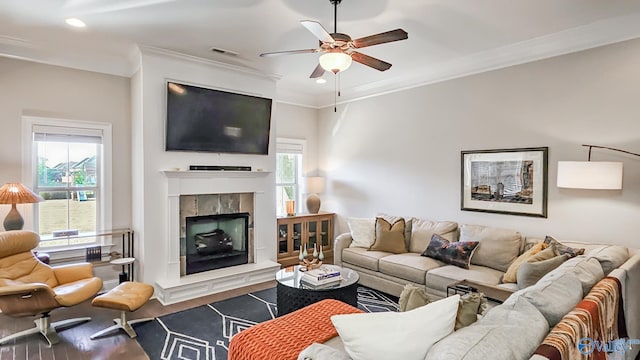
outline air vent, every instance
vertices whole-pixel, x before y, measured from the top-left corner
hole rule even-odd
[[[211,50],[209,51],[220,54],[230,56],[236,56],[240,55],[238,53],[233,51],[220,48],[213,47],[209,49]]]

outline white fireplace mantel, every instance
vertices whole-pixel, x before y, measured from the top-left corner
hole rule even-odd
[[[167,177],[167,229],[164,241],[167,251],[167,256],[163,273],[156,279],[158,300],[164,304],[169,304],[239,287],[273,280],[280,265],[276,262],[275,231],[276,215],[270,197],[274,192],[269,190],[273,185],[272,172],[262,171],[186,171],[166,170],[160,172]],[[180,195],[223,194],[229,193],[254,193],[254,244],[253,263],[184,276],[180,276]]]

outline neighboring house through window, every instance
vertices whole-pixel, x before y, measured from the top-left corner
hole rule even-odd
[[[100,237],[90,236],[97,232],[111,228],[111,124],[52,119],[25,117],[23,131],[26,144],[23,150],[25,159],[23,175],[34,191],[45,200],[34,207],[33,221],[33,230],[39,233],[41,237],[40,247],[53,249],[102,245]],[[71,238],[59,235],[70,230],[78,232],[80,236]]]
[[[300,190],[300,184],[302,176],[302,164],[305,140],[278,138],[276,146],[276,193],[277,215],[282,216],[286,215],[285,205],[287,200],[294,200],[296,203],[296,213],[300,207],[300,201],[301,197]]]

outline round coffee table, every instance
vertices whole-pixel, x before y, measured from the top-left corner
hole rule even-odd
[[[327,265],[341,270],[341,280],[326,287],[318,287],[308,286],[302,283],[301,279],[303,272],[299,270],[300,266],[289,267],[280,270],[276,273],[277,287],[277,303],[278,317],[324,299],[334,299],[342,301],[357,308],[357,284],[360,276],[353,270],[343,268],[333,265]]]

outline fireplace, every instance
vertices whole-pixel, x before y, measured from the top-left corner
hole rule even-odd
[[[233,213],[231,214],[222,214],[186,217],[185,241],[186,249],[186,275],[248,263],[249,213]]]

